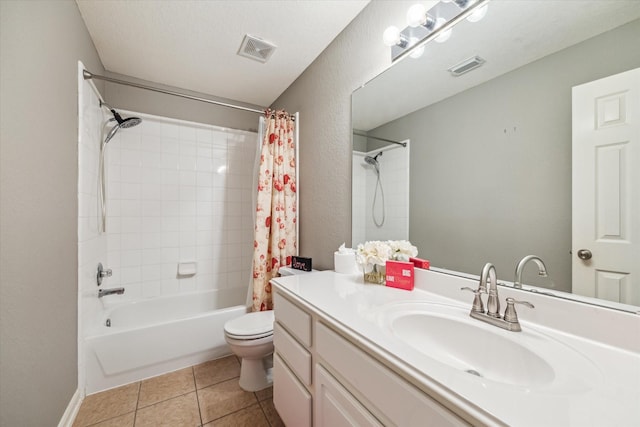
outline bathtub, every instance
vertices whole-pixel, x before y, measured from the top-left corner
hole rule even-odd
[[[227,355],[231,353],[225,341],[223,326],[226,321],[244,314],[247,310],[245,305],[247,289],[237,288],[166,296],[125,303],[108,308],[99,317],[101,324],[96,326],[89,337],[85,338],[86,372],[86,394],[90,394]]]

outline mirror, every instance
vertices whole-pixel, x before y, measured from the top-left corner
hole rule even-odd
[[[513,282],[516,263],[526,255],[535,254],[545,262],[550,277],[538,277],[535,263],[527,264],[521,281],[535,291],[566,297],[575,289],[571,270],[579,248],[572,248],[572,215],[582,216],[582,210],[572,208],[572,88],[640,67],[640,8],[637,1],[546,1],[506,0],[490,2],[486,17],[477,23],[462,21],[454,27],[452,36],[446,43],[428,43],[420,59],[405,58],[352,94],[353,122],[354,134],[353,245],[380,237],[367,230],[380,232],[371,219],[381,207],[372,205],[377,178],[373,166],[363,160],[389,148],[391,143],[378,140],[410,141],[409,178],[405,186],[385,165],[386,151],[378,158],[381,182],[387,199],[398,189],[408,192],[408,239],[419,248],[420,256],[430,260],[432,266],[457,274],[478,275],[486,261],[495,264],[500,282]],[[638,313],[640,304],[640,279],[635,277],[625,283],[608,278],[618,292],[592,292],[574,298]],[[447,70],[476,55],[487,61],[477,68],[455,78]],[[639,186],[624,189],[632,196],[630,205],[638,206]],[[387,201],[386,216],[404,214]],[[635,214],[635,230],[640,229],[640,215]],[[623,304],[606,301],[619,299]],[[638,265],[637,250],[633,256]]]

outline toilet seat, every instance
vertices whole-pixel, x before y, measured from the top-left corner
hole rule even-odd
[[[238,318],[226,322],[224,326],[224,330],[227,337],[238,340],[255,340],[273,335],[274,314],[272,310],[266,311],[248,313]]]

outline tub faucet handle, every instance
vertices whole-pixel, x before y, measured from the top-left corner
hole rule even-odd
[[[97,286],[101,286],[103,278],[107,277],[107,278],[112,276],[112,270],[110,269],[105,269],[102,264],[103,263],[99,263],[97,269],[97,273],[96,278],[97,282]]]

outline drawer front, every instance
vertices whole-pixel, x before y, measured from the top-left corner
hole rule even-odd
[[[276,321],[274,324],[274,345],[278,353],[284,360],[294,373],[304,384],[311,385],[311,354],[301,345]]]
[[[274,312],[276,320],[280,322],[288,331],[306,347],[311,347],[311,316],[307,313],[276,292],[274,296]]]
[[[316,323],[316,348],[319,355],[356,390],[362,391],[366,396],[367,400],[395,425],[420,427],[425,426],[467,426],[465,422],[425,394],[336,333],[321,323]]]
[[[273,399],[274,405],[279,415],[286,426],[299,427],[311,427],[312,401],[312,397],[302,384],[298,381],[293,373],[288,369],[276,351],[274,355],[273,375],[274,379],[273,392]]]
[[[350,427],[354,426],[371,427],[382,427],[382,424],[329,373],[320,365],[316,364],[315,370],[316,374],[316,384],[314,402],[314,425],[318,427]]]

